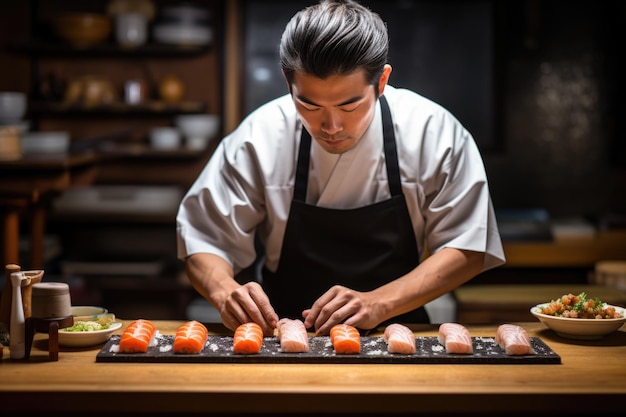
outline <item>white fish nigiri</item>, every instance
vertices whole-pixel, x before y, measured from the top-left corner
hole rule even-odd
[[[389,353],[412,354],[416,353],[416,342],[414,334],[408,327],[398,323],[392,323],[385,328],[383,337],[387,345]]]
[[[501,324],[496,331],[495,342],[509,355],[525,355],[534,353],[529,337],[525,329],[517,325],[507,324]]]
[[[439,328],[438,339],[441,344],[445,347],[447,353],[464,354],[473,354],[473,349],[472,340],[469,331],[463,325],[456,323],[442,323]]]
[[[309,351],[309,338],[305,326],[301,320],[295,319],[284,318],[279,320],[277,327],[278,334],[277,335],[280,342],[282,352],[297,353]]]

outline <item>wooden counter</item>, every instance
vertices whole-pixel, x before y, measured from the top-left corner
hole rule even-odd
[[[577,341],[562,339],[538,322],[519,323],[533,336],[539,337],[562,357],[562,364],[522,365],[466,364],[454,365],[432,364],[315,364],[195,364],[95,363],[101,346],[83,350],[61,348],[58,362],[48,362],[47,335],[38,333],[29,361],[11,361],[7,347],[0,365],[0,410],[10,416],[20,411],[52,414],[97,412],[108,415],[134,412],[183,414],[206,413],[213,415],[239,414],[356,413],[389,414],[419,412],[434,414],[479,414],[509,415],[567,411],[568,416],[578,413],[604,413],[623,409],[626,396],[626,327],[599,341]],[[467,325],[473,336],[495,336],[496,326]],[[180,322],[154,321],[162,334],[173,334]],[[437,325],[414,326],[417,336],[436,336]],[[210,327],[212,334],[224,333],[220,326]]]

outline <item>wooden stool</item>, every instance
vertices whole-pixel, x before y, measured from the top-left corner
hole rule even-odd
[[[25,341],[25,359],[29,359],[35,332],[41,332],[49,334],[48,344],[49,358],[50,361],[58,361],[59,348],[58,335],[58,329],[63,328],[70,327],[75,323],[72,315],[59,318],[30,318],[26,319]]]
[[[626,291],[626,261],[620,260],[604,260],[596,263],[591,279],[594,284],[607,286],[616,288],[623,291]]]

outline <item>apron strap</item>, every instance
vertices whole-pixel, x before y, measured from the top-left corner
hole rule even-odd
[[[385,96],[381,95],[379,99],[381,107],[383,129],[384,147],[389,188],[391,196],[396,196],[402,194],[399,164],[398,159],[396,142],[391,114],[388,103]]]
[[[311,137],[309,133],[303,125],[302,130],[299,149],[298,159],[296,171],[293,200],[305,203],[308,183],[308,179],[310,160],[310,153]]]
[[[396,143],[391,114],[388,103],[384,95],[379,96],[381,108],[383,131],[383,141],[388,181],[391,196],[396,196],[402,194],[399,164],[398,160]],[[310,160],[310,154],[311,136],[304,126],[302,128],[294,188],[294,192],[293,201],[306,202],[306,198]]]

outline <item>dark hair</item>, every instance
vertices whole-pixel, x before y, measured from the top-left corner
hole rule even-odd
[[[325,79],[332,75],[346,75],[361,69],[365,70],[368,83],[376,86],[388,57],[388,35],[386,26],[378,14],[374,13],[366,7],[352,0],[323,0],[318,4],[305,8],[292,17],[282,35],[280,46],[280,63],[288,83],[291,87],[295,71]]]

